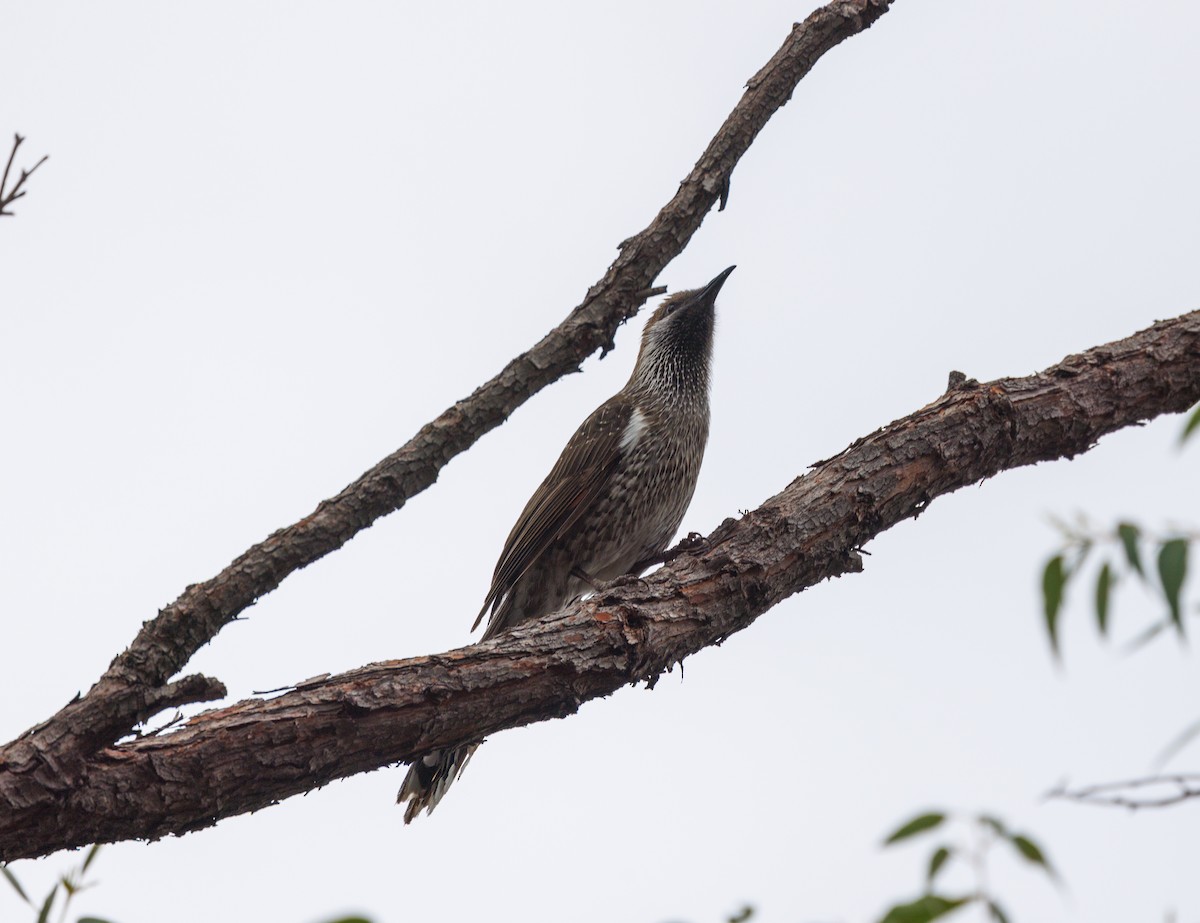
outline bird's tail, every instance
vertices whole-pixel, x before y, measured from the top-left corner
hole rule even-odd
[[[408,801],[404,816],[405,823],[409,824],[423,808],[430,814],[456,779],[460,776],[479,744],[474,742],[449,749],[429,752],[412,763],[398,794],[397,803]]]

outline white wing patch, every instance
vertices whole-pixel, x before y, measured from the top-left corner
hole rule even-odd
[[[628,423],[620,441],[620,447],[622,451],[626,451],[635,446],[647,428],[648,422],[646,417],[639,408],[635,406],[632,412]]]

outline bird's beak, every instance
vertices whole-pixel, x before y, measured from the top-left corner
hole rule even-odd
[[[700,291],[697,297],[698,302],[705,303],[710,305],[714,303],[717,295],[726,280],[736,267],[736,265],[727,268],[718,275]]]

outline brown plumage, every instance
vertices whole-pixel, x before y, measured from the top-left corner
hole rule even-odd
[[[734,267],[730,266],[702,289],[677,293],[666,299],[646,324],[633,373],[624,388],[594,411],[573,435],[548,476],[535,491],[509,535],[496,566],[490,588],[473,629],[491,610],[483,641],[519,623],[550,613],[578,598],[595,585],[629,573],[662,552],[679,527],[695,487],[707,439],[709,422],[708,390],[716,295]],[[406,824],[424,807],[431,812],[479,745],[476,741],[426,755],[411,765],[397,800],[406,801]]]

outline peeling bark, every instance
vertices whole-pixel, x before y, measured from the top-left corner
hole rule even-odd
[[[1200,402],[1200,312],[1191,312],[1125,339],[1069,357],[1039,375],[984,383],[958,382],[939,399],[818,464],[756,510],[719,526],[699,549],[686,551],[647,579],[613,586],[554,615],[520,627],[489,642],[433,656],[374,664],[344,674],[311,680],[271,700],[254,699],[202,714],[175,731],[111,746],[61,766],[33,749],[6,748],[0,768],[0,859],[11,860],[92,843],[186,833],[350,775],[414,758],[425,751],[575,712],[583,701],[604,696],[629,683],[650,682],[686,656],[724,639],[788,596],[828,578],[862,569],[857,550],[879,533],[921,512],[933,499],[1011,468],[1081,454],[1105,434]]]

